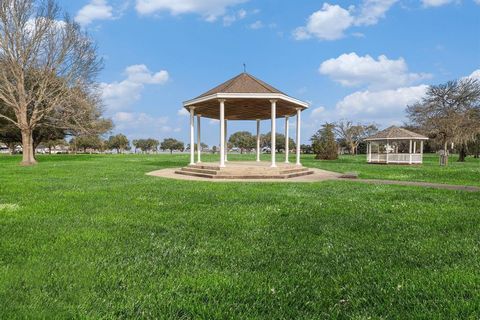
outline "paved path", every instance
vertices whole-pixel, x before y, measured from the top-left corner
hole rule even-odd
[[[358,182],[373,184],[396,185],[408,186],[427,187],[441,189],[455,190],[475,192],[480,192],[480,187],[459,185],[454,185],[435,183],[406,181],[373,179],[347,179],[341,178],[342,174],[314,168],[309,168],[315,173],[310,175],[287,179],[213,179],[174,174],[178,168],[168,168],[147,173],[147,175],[158,177],[181,180],[196,181],[206,181],[219,183],[224,182],[259,182],[282,183],[317,182],[331,180],[336,180]]]
[[[440,189],[457,190],[475,192],[480,192],[480,187],[473,186],[455,185],[443,184],[437,183],[421,182],[405,181],[391,180],[369,179],[352,179],[352,181],[356,181],[361,182],[372,184],[400,185],[407,186],[412,186],[427,187]]]

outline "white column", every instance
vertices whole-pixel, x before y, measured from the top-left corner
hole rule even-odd
[[[416,141],[414,141],[413,144],[413,153],[416,154],[417,146],[416,145]]]
[[[388,165],[389,161],[389,146],[388,139],[385,147],[386,155],[386,162]]]
[[[412,164],[412,140],[409,140],[409,164]]]
[[[271,104],[271,167],[276,167],[276,100],[270,100]]]
[[[195,107],[190,107],[190,165],[194,165],[195,164],[195,160],[194,133],[194,111]]]
[[[259,162],[260,162],[260,119],[258,119],[256,120],[257,124],[257,128],[256,141],[257,144],[256,147],[256,161]]]
[[[301,165],[300,160],[300,143],[301,145],[300,138],[301,116],[301,109],[297,109],[296,124],[296,165]]]
[[[220,104],[220,155],[220,167],[225,167],[225,100],[219,100]]]
[[[423,163],[423,154],[424,142],[422,139],[420,142],[420,154],[421,154],[420,158],[420,162]]]
[[[368,157],[368,162],[372,162],[372,143],[370,142],[369,141],[367,145]]]
[[[225,120],[225,162],[228,162],[228,142],[227,125],[227,120]]]
[[[201,125],[201,115],[199,114],[197,114],[197,163],[201,163]]]
[[[285,163],[289,163],[289,118],[287,115],[285,118]]]

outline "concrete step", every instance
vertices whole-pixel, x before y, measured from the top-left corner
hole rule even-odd
[[[174,172],[177,174],[213,179],[273,179],[286,179],[298,177],[312,174],[315,173],[307,168],[298,169],[294,172],[286,173],[266,173],[255,173],[251,172],[247,173],[244,172],[230,173],[223,172],[219,175],[218,172],[209,170],[195,169],[189,167],[187,168],[183,168]]]
[[[280,170],[280,173],[283,174],[297,173],[302,172],[310,170],[309,169],[305,167],[299,167],[301,168],[296,168],[286,169]]]
[[[191,176],[205,178],[211,178],[215,177],[214,175],[201,173],[190,172],[186,171],[178,170],[174,172],[177,174]]]
[[[189,167],[185,167],[180,169],[185,172],[190,172],[203,174],[216,175],[219,171],[214,170],[204,169]]]
[[[219,166],[211,165],[193,164],[195,165],[189,165],[188,168],[200,169],[213,170],[219,171],[221,168]]]
[[[307,168],[307,171],[304,171],[296,173],[289,174],[288,173],[287,178],[292,178],[304,176],[314,174],[314,171],[308,170]]]

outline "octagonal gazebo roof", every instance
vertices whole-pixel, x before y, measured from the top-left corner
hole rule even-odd
[[[392,126],[375,134],[365,139],[365,141],[391,140],[428,140],[428,138],[420,134],[410,131],[406,129],[394,126]]]
[[[195,98],[191,100],[184,102],[184,106],[187,110],[191,107],[195,107],[195,112],[203,117],[216,119],[220,119],[219,106],[219,100],[225,99],[225,118],[229,120],[254,120],[258,119],[262,120],[271,118],[271,100],[277,100],[276,114],[277,118],[296,115],[297,109],[303,110],[309,107],[307,103],[291,97],[270,85],[260,80],[249,74],[244,72]]]

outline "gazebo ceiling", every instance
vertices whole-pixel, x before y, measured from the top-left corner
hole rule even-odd
[[[242,120],[271,119],[271,100],[276,100],[276,117],[295,116],[297,109],[303,110],[309,107],[307,103],[288,96],[282,92],[262,81],[246,73],[243,73],[212,89],[194,99],[185,102],[184,106],[188,111],[191,107],[195,107],[195,113],[207,118],[220,119],[219,100],[225,100],[225,118],[229,120]]]
[[[365,139],[365,141],[369,141],[390,140],[428,140],[428,138],[420,134],[401,128],[394,126],[392,126],[375,134]]]

